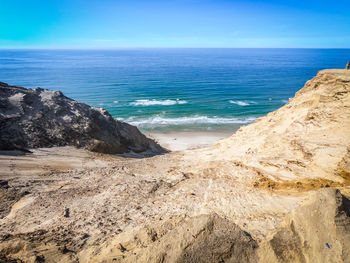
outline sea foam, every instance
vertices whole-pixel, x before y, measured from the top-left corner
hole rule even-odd
[[[234,104],[241,106],[248,106],[252,104],[256,104],[256,102],[250,101],[240,101],[230,100],[229,103]]]
[[[140,99],[142,100],[137,100],[133,102],[130,103],[130,105],[137,106],[146,106],[161,105],[166,106],[180,104],[184,104],[188,103],[187,101],[183,100],[176,99],[176,100],[167,99],[165,100],[159,100],[151,99],[153,100],[144,99]]]
[[[154,116],[146,118],[142,118],[130,117],[126,119],[121,119],[130,124],[140,127],[147,128],[163,126],[174,125],[203,124],[245,124],[253,122],[256,118],[255,117],[237,118],[212,117],[205,116],[201,116],[195,115],[197,116],[177,117],[165,117],[157,115],[158,116]]]

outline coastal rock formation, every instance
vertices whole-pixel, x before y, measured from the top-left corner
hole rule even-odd
[[[126,123],[115,120],[105,109],[99,108],[95,108],[68,98],[59,91],[51,91],[39,88],[33,90],[20,87],[10,86],[8,84],[0,82],[0,150],[23,150],[29,148],[60,146],[72,145],[85,148],[95,152],[108,153],[124,153],[129,151],[140,152],[148,151],[155,153],[165,151],[153,141],[144,136],[137,128]]]
[[[247,167],[251,172],[259,174],[258,180],[254,181],[255,187],[268,187],[278,189],[287,187],[290,182],[300,181],[301,188],[306,188],[312,184],[316,185],[321,184],[332,186],[339,185],[350,180],[349,168],[350,160],[350,72],[343,70],[323,70],[314,78],[306,83],[303,89],[297,92],[295,97],[289,100],[289,103],[280,109],[270,113],[266,116],[257,120],[252,124],[242,128],[229,138],[221,141],[212,148],[201,152],[212,162],[236,161]]]
[[[208,148],[171,153],[143,159],[130,159],[93,153],[70,147],[59,147],[48,149],[35,149],[32,154],[21,156],[10,156],[0,155],[1,177],[0,190],[2,200],[0,226],[0,262],[228,262],[350,262],[350,72],[346,70],[324,70],[311,80],[282,108],[242,128],[230,137]],[[69,208],[69,218],[65,215]]]

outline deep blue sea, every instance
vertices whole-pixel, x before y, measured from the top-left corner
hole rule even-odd
[[[115,118],[121,119],[149,131],[186,130],[232,130],[284,105],[299,89],[321,69],[330,68],[344,68],[350,57],[350,49],[125,49],[121,50],[0,50],[0,81],[28,88],[40,87],[52,90],[60,90],[67,96],[94,106],[106,108]]]

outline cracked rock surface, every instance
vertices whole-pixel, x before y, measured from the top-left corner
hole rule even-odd
[[[59,91],[51,91],[39,88],[33,90],[20,87],[10,86],[8,84],[0,82],[0,150],[22,150],[30,148],[46,147],[71,145],[85,148],[92,151],[104,153],[125,153],[131,151],[139,153],[148,151],[150,155],[165,152],[157,143],[143,135],[137,128],[133,126],[115,119],[103,108],[95,108],[71,99],[65,96]]]

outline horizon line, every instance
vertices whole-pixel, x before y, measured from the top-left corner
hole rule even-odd
[[[350,49],[350,47],[143,47],[139,46],[141,47],[0,47],[0,50],[124,50],[149,49]]]

